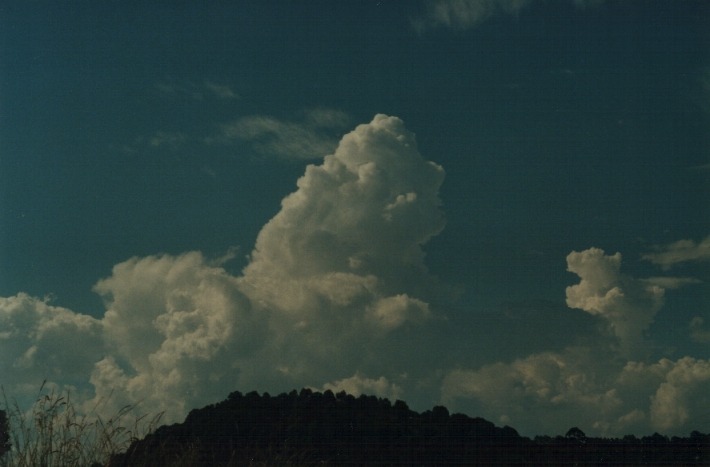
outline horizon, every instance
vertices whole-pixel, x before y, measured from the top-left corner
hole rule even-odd
[[[512,428],[529,437],[580,428],[589,436],[710,433],[710,5],[703,1],[511,0],[364,1],[358,2],[247,2],[237,5],[125,5],[79,1],[67,7],[41,1],[0,6],[2,76],[0,83],[0,383],[12,397],[32,397],[43,380],[59,391],[70,390],[85,410],[108,398],[107,411],[138,403],[166,413],[166,424],[244,387],[270,394],[305,387],[405,400],[417,412],[437,405]]]

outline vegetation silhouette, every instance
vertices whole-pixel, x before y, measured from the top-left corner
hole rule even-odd
[[[357,397],[341,392],[315,392],[308,389],[277,395],[233,392],[222,402],[191,411],[183,423],[161,427],[141,440],[133,442],[126,451],[112,457],[109,466],[149,466],[324,465],[674,465],[710,465],[710,435],[694,431],[687,438],[669,437],[658,434],[640,438],[630,435],[617,439],[587,437],[581,429],[573,427],[563,436],[539,436],[533,439],[521,436],[511,426],[498,427],[486,420],[458,413],[452,414],[441,405],[421,413],[414,412],[401,400],[392,403],[387,399],[364,395]]]

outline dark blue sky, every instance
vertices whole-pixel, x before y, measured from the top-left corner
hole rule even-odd
[[[308,1],[214,3],[162,2],[128,6],[121,2],[11,2],[0,7],[0,294],[9,299],[23,292],[101,321],[117,292],[102,297],[91,289],[100,280],[118,275],[112,267],[133,257],[199,251],[211,262],[237,247],[235,258],[219,266],[239,281],[261,229],[282,209],[281,200],[294,190],[308,163],[319,166],[343,135],[380,113],[398,117],[415,134],[420,156],[441,165],[446,174],[438,193],[447,225],[423,246],[431,283],[420,296],[437,319],[423,324],[416,337],[430,357],[417,364],[399,356],[367,376],[373,381],[382,376],[407,397],[428,403],[442,401],[533,432],[562,428],[574,404],[538,423],[535,410],[506,413],[495,407],[516,406],[514,395],[501,390],[500,401],[473,382],[492,371],[509,383],[525,373],[520,368],[556,354],[561,361],[583,348],[591,361],[608,358],[607,352],[651,368],[666,358],[680,368],[685,356],[707,365],[709,336],[710,132],[710,8],[705,1],[632,1],[440,0],[404,2],[365,0],[349,2]],[[651,407],[637,406],[618,389],[619,408],[601,421],[589,414],[590,431],[686,429],[691,421],[660,422],[661,380],[653,380],[639,399],[655,398]],[[279,383],[315,386],[365,374],[369,364],[347,358],[341,371]],[[611,387],[627,367],[594,369],[576,354],[580,374],[600,373]],[[618,274],[590,272],[618,252],[623,256]],[[587,277],[589,300],[574,301],[567,289]],[[594,306],[617,287],[628,302]],[[271,391],[276,379],[255,376],[245,382]],[[586,264],[573,271],[568,254],[587,251]],[[128,374],[141,372],[128,355],[119,358]],[[383,348],[403,345],[401,336],[390,336]],[[415,297],[413,283],[392,291]],[[681,399],[687,411],[695,401],[693,392]],[[710,384],[710,373],[698,383],[698,394]],[[549,411],[550,399],[528,403]],[[649,287],[661,287],[664,298],[654,297]],[[409,372],[408,383],[394,377]]]

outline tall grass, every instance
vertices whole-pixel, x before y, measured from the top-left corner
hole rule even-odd
[[[137,415],[136,406],[130,405],[124,406],[108,419],[103,418],[98,412],[100,403],[87,413],[78,412],[68,392],[60,393],[46,387],[43,383],[31,408],[24,412],[15,400],[10,403],[3,387],[2,392],[4,407],[0,407],[6,413],[9,430],[10,449],[0,459],[0,467],[62,467],[66,466],[89,467],[106,465],[112,455],[124,451],[132,441],[143,437],[155,429],[160,420],[162,413],[149,418],[144,415]]]

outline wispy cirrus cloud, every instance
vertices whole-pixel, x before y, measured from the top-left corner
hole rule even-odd
[[[259,154],[290,159],[315,159],[331,153],[335,150],[340,133],[351,120],[346,113],[335,110],[321,108],[304,111],[301,119],[297,121],[285,121],[270,116],[258,115],[249,116],[221,125],[220,130],[217,134],[206,139],[206,143],[229,143],[235,141],[241,141],[248,142]]]
[[[710,344],[710,328],[706,324],[704,318],[700,316],[696,316],[691,319],[689,324],[690,334],[691,340],[698,343],[705,344]]]
[[[208,80],[198,83],[188,80],[166,80],[156,84],[157,90],[161,93],[170,96],[174,96],[187,97],[196,100],[203,100],[209,98],[228,100],[237,99],[240,97],[229,85],[222,83],[217,83]]]
[[[665,245],[659,245],[654,247],[652,252],[642,255],[642,259],[661,266],[664,268],[669,268],[677,264],[685,262],[697,262],[710,261],[710,236],[706,236],[703,240],[697,242],[691,239],[684,239]]]
[[[150,147],[167,147],[175,149],[183,145],[187,141],[187,137],[184,133],[159,130],[147,140]]]
[[[445,27],[457,30],[465,30],[476,26],[492,16],[500,14],[516,14],[533,0],[433,0],[426,3],[426,12],[421,16],[412,20],[413,27],[420,32],[430,28]]]
[[[440,27],[448,28],[459,31],[473,28],[492,17],[500,15],[515,15],[539,0],[430,0],[425,3],[425,12],[411,20],[412,27],[419,32]],[[596,6],[604,2],[604,0],[571,0],[576,7],[581,8]]]

